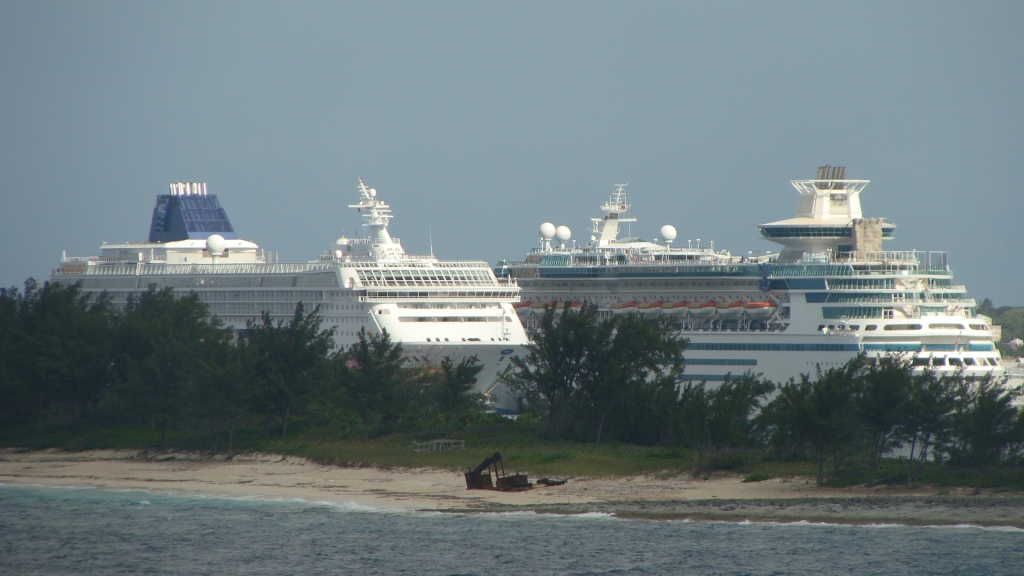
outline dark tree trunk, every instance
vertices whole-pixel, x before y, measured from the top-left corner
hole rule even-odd
[[[596,434],[596,442],[594,443],[600,444],[603,428],[608,412],[601,415],[597,429]]]
[[[286,437],[287,433],[288,420],[290,411],[290,407],[286,409],[283,422],[283,424],[282,437]]]
[[[826,459],[824,447],[820,447],[815,449],[817,460],[818,465],[817,480],[817,485],[819,486],[823,485],[824,477],[824,464]]]
[[[908,466],[907,487],[912,489],[914,484],[913,479],[915,460],[914,455],[918,437],[918,433],[915,431],[912,436],[912,441],[911,445]]]
[[[874,480],[877,468],[879,464],[881,456],[881,448],[884,444],[884,436],[876,433],[873,438],[871,455],[869,465],[870,465],[869,476],[867,486],[874,486]]]
[[[227,460],[233,460],[233,436],[235,429],[235,421],[233,417],[230,424],[229,433],[229,438],[228,453]]]
[[[211,426],[212,442],[212,452],[215,456],[218,450],[219,430],[219,427],[215,425]]]

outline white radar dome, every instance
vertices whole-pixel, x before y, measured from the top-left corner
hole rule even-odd
[[[338,246],[345,246],[350,245],[350,240],[346,237],[345,238],[344,236],[335,241],[335,245]]]
[[[369,194],[371,197],[375,197],[377,192],[374,188],[372,188],[369,190]]]
[[[677,236],[677,231],[673,226],[669,225],[664,225],[660,230],[661,235],[665,240],[670,241],[674,240]]]
[[[214,234],[207,237],[206,246],[207,250],[211,256],[221,256],[226,248],[226,243],[224,238],[218,234]]]
[[[556,228],[555,225],[549,222],[545,222],[540,226],[539,231],[541,237],[545,239],[549,239],[555,236],[556,232]]]
[[[556,230],[556,235],[559,240],[563,242],[568,241],[571,237],[571,231],[568,227],[563,225],[564,226],[558,226]]]

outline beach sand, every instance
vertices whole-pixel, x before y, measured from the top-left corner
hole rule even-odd
[[[1024,527],[1024,497],[1017,493],[989,494],[973,497],[968,490],[951,490],[940,495],[932,488],[878,487],[820,488],[807,478],[774,479],[744,484],[740,476],[715,474],[707,480],[690,477],[569,478],[565,485],[512,493],[467,490],[461,473],[436,469],[390,469],[322,465],[300,458],[270,454],[239,454],[231,461],[202,454],[128,451],[24,451],[0,449],[0,483],[88,487],[122,490],[139,489],[155,493],[279,499],[359,505],[379,509],[460,511],[534,511],[540,513],[573,514],[595,512],[656,519],[806,521],[844,523],[958,524],[1002,525]]]

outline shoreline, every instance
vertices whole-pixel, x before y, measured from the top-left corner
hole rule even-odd
[[[328,466],[297,457],[256,453],[238,454],[233,461],[186,452],[151,453],[132,450],[100,450],[70,453],[53,449],[28,452],[4,448],[0,452],[0,484],[63,487],[89,487],[107,490],[141,490],[155,494],[298,500],[314,503],[352,505],[379,510],[467,513],[607,514],[626,519],[796,523],[800,522],[853,525],[894,524],[913,526],[972,526],[1024,528],[1024,494],[1012,492],[971,496],[969,489],[882,487],[820,488],[805,478],[785,478],[745,484],[737,475],[717,474],[706,480],[689,477],[570,478],[566,485],[511,493],[466,490],[462,473],[433,468],[401,469]]]

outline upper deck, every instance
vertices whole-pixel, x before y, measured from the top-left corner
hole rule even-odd
[[[938,278],[952,277],[945,252],[931,251],[885,251],[869,253],[859,252],[823,253],[799,263],[778,263],[772,260],[762,261],[738,257],[718,262],[687,261],[665,259],[651,255],[637,255],[631,260],[610,259],[595,261],[584,252],[551,253],[538,261],[500,262],[496,269],[496,274],[522,278],[625,278],[648,277],[747,277],[754,278],[927,276]]]

